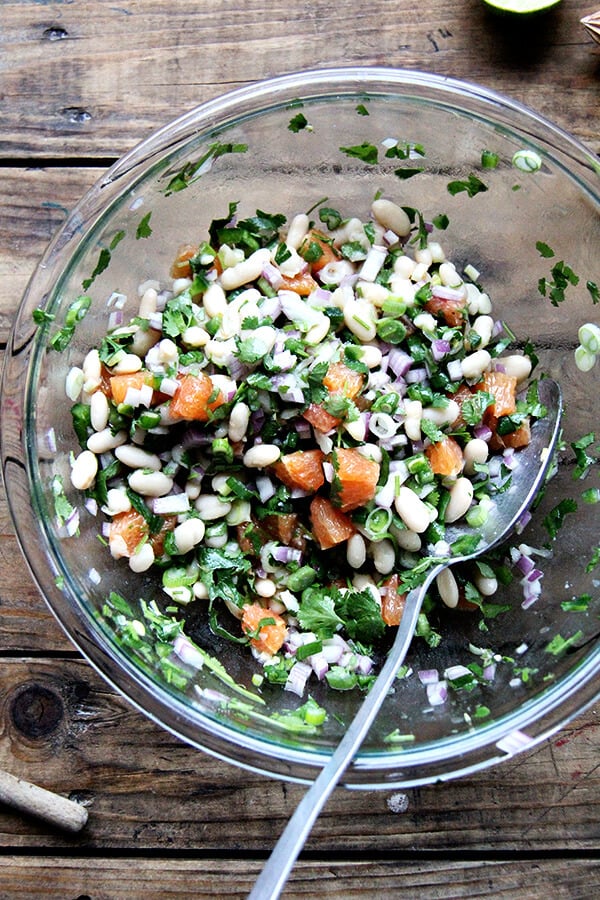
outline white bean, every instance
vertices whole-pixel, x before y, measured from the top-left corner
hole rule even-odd
[[[529,377],[532,369],[532,364],[530,358],[524,355],[514,354],[496,359],[496,367],[502,366],[502,370],[508,375],[516,378],[518,384]]]
[[[388,574],[394,569],[395,563],[395,554],[394,547],[391,541],[386,539],[376,542],[372,545],[373,549],[372,551],[374,567],[380,574],[384,575]]]
[[[276,585],[270,578],[256,578],[254,585],[255,591],[258,596],[266,599],[273,597],[276,591]]]
[[[461,363],[463,377],[468,380],[472,380],[477,378],[483,374],[489,368],[491,361],[491,356],[487,350],[483,349],[474,352],[464,358]]]
[[[375,218],[385,229],[389,229],[399,236],[406,236],[410,233],[411,227],[410,219],[406,212],[397,204],[384,198],[374,200],[371,206],[372,213]]]
[[[348,539],[346,554],[348,563],[352,568],[357,569],[363,565],[366,559],[366,545],[363,537],[358,533],[356,533]]]
[[[163,338],[158,345],[158,357],[160,362],[168,365],[177,362],[178,358],[178,349],[176,343],[169,338]]]
[[[182,341],[186,346],[195,347],[204,347],[210,339],[209,333],[203,328],[200,326],[194,325],[186,328],[182,335]]]
[[[158,472],[161,468],[161,459],[155,454],[150,453],[142,448],[132,444],[122,444],[115,449],[115,456],[126,466],[133,469],[151,469]]]
[[[310,346],[315,346],[321,342],[327,335],[331,326],[331,320],[324,314],[322,314],[318,321],[309,328],[305,335],[304,342]]]
[[[484,596],[491,596],[496,593],[498,586],[497,578],[493,576],[484,576],[479,573],[474,579],[475,584],[480,593]]]
[[[112,370],[114,374],[130,374],[139,371],[142,367],[142,360],[136,354],[130,353],[124,353],[120,358]]]
[[[96,432],[101,431],[107,426],[109,415],[109,405],[106,395],[101,391],[96,391],[91,395],[90,404],[90,419],[92,427]]]
[[[190,517],[175,527],[173,533],[174,541],[179,553],[184,554],[191,550],[201,542],[205,533],[205,526],[203,521],[197,517]]]
[[[494,325],[494,321],[492,317],[488,315],[480,315],[474,320],[471,331],[476,333],[479,337],[479,342],[476,346],[480,349],[485,348],[489,343],[491,339]],[[472,345],[472,342],[468,334],[467,338]]]
[[[243,440],[246,433],[250,418],[250,407],[245,403],[241,401],[236,403],[232,410],[229,418],[228,431],[228,438],[234,443]]]
[[[439,276],[441,281],[444,286],[452,287],[456,288],[462,285],[462,280],[453,263],[446,261],[441,264],[438,271]]]
[[[222,287],[225,291],[232,290],[255,280],[260,277],[265,266],[270,260],[270,254],[269,250],[265,248],[258,249],[246,259],[229,268],[224,269],[220,277],[220,282]]]
[[[171,491],[173,484],[173,479],[161,472],[157,471],[145,472],[142,470],[136,470],[129,476],[128,481],[131,489],[144,496],[153,497],[157,497],[164,496]]]
[[[129,566],[132,571],[139,573],[146,571],[154,564],[155,556],[152,546],[149,542],[145,542],[129,557]]]
[[[215,316],[222,315],[227,307],[227,299],[224,291],[220,284],[214,282],[208,287],[203,296],[203,307],[206,313],[210,318],[214,318]]]
[[[217,495],[203,494],[199,496],[194,505],[201,519],[205,521],[213,521],[224,517],[230,512],[232,505],[229,501],[225,501]]]
[[[364,343],[374,340],[376,336],[376,326],[373,313],[373,307],[365,301],[353,300],[349,300],[345,305],[343,311],[345,323],[351,332]]]
[[[76,489],[81,490],[85,490],[93,485],[98,469],[98,460],[96,455],[89,450],[83,450],[74,460],[71,469],[71,482]]]
[[[243,459],[243,464],[248,468],[263,468],[273,464],[279,459],[281,452],[279,447],[273,444],[257,444],[245,452]]]
[[[139,316],[142,318],[147,318],[157,310],[157,301],[158,295],[155,288],[149,287],[144,293],[141,298],[139,308]]]
[[[458,478],[450,490],[450,498],[445,513],[445,522],[450,523],[454,522],[464,516],[470,506],[473,499],[473,485],[467,477],[462,476]]]
[[[468,442],[465,446],[463,454],[465,462],[465,471],[467,475],[473,474],[475,470],[475,465],[485,463],[488,457],[489,449],[488,444],[481,438],[474,438]]]
[[[430,510],[427,506],[412,489],[404,485],[400,487],[397,497],[395,500],[395,508],[406,526],[411,530],[419,534],[424,532],[429,526],[431,522]]]
[[[407,528],[403,529],[399,528],[393,528],[393,533],[397,541],[399,547],[410,552],[417,552],[420,550],[422,543],[420,536],[416,532],[412,531]]]
[[[310,221],[308,215],[302,213],[294,216],[290,224],[286,238],[286,243],[289,247],[298,250],[308,231]]]
[[[359,282],[356,286],[356,294],[377,307],[381,307],[385,301],[389,298],[390,292],[388,288],[376,282]]]
[[[74,402],[78,399],[84,384],[84,374],[81,368],[74,366],[68,371],[65,382],[65,391],[68,399]]]
[[[401,255],[395,261],[393,267],[394,274],[403,279],[409,280],[415,267],[415,261],[410,257],[406,255]]]
[[[377,368],[381,363],[383,354],[380,348],[374,345],[363,345],[360,349],[359,355],[360,357],[360,361],[370,369]]]
[[[413,441],[420,440],[421,434],[420,424],[422,416],[422,402],[418,400],[414,400],[405,402],[405,417],[404,426],[405,432],[409,439]]]
[[[333,260],[323,266],[319,273],[319,278],[322,284],[338,285],[345,277],[354,273],[354,266],[347,260]]]
[[[84,377],[83,390],[87,393],[91,393],[97,389],[101,382],[101,364],[98,349],[91,349],[83,360],[82,369]]]
[[[459,600],[459,589],[454,575],[450,569],[446,568],[436,577],[436,584],[440,597],[445,605],[450,608],[455,608]]]
[[[112,516],[127,512],[131,509],[131,504],[124,488],[113,488],[107,491],[107,502],[103,509],[107,514]]]
[[[422,418],[426,419],[439,427],[450,424],[456,420],[461,410],[455,400],[450,399],[444,407],[425,407],[422,412]]]
[[[101,431],[96,432],[89,437],[86,445],[88,449],[97,454],[101,454],[114,449],[127,441],[127,432],[123,430],[113,433],[111,429],[108,427]]]

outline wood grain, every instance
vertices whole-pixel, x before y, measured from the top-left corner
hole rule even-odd
[[[316,66],[377,65],[418,69],[477,82],[531,106],[600,152],[600,51],[578,22],[595,7],[585,0],[570,0],[542,18],[520,21],[491,15],[480,0],[421,0],[416,16],[414,0],[373,0],[368,4],[311,0],[294,5],[258,0],[121,0],[3,0],[0,28],[2,128],[0,139],[0,346],[5,345],[19,300],[44,249],[77,201],[114,159],[171,118],[224,91],[268,76]],[[179,742],[129,705],[78,655],[46,607],[28,573],[11,526],[4,491],[0,490],[0,767],[86,805],[91,816],[81,834],[70,835],[0,806],[0,897],[160,900],[165,897],[243,897],[305,788],[247,772]],[[284,898],[374,898],[521,897],[530,900],[594,897],[600,888],[600,766],[600,708],[595,706],[538,746],[490,770],[448,784],[394,791],[335,791],[316,827],[284,893]]]
[[[67,837],[40,823],[24,820],[8,809],[0,809],[0,847],[39,847],[167,849],[259,854],[271,846],[305,789],[241,770],[180,742],[146,719],[115,693],[82,660],[4,659],[0,671],[1,723],[0,768],[88,804],[90,816],[86,828],[76,837]],[[470,852],[521,850],[539,854],[554,850],[585,851],[597,846],[600,773],[597,763],[600,723],[597,710],[591,710],[556,737],[492,770],[448,784],[407,790],[361,791],[337,790],[316,825],[306,849],[313,852],[395,853],[402,851],[450,851],[457,846]]]
[[[590,100],[598,95],[598,50],[578,20],[591,9],[586,0],[571,0],[538,21],[506,19],[490,14],[479,0],[454,0],[420,4],[417,17],[405,0],[372,0],[367,6],[351,7],[352,28],[339,6],[318,0],[292,5],[276,0],[265,8],[263,0],[182,0],[174,4],[128,0],[116,5],[94,0],[75,0],[69,3],[26,3],[9,0],[3,4],[3,131],[0,155],[17,158],[90,156],[98,158],[118,156],[163,123],[227,89],[297,69],[363,64],[412,68],[473,80],[531,105],[598,149],[600,145],[597,123],[590,113]]]
[[[282,896],[284,900],[313,900],[317,897],[339,900],[367,896],[373,900],[393,897],[402,900],[441,900],[467,898],[523,897],[527,900],[569,900],[593,896],[600,887],[600,864],[580,859],[558,860],[436,862],[386,860],[375,862],[350,859],[322,862],[299,862]],[[109,857],[79,859],[40,857],[31,862],[14,856],[4,859],[2,869],[5,896],[30,897],[39,892],[48,900],[87,895],[97,900],[121,900],[125,890],[130,900],[161,900],[165,897],[193,897],[199,900],[214,898],[216,884],[219,898],[242,898],[246,896],[260,867],[254,859],[220,860],[203,857],[199,859],[160,860],[126,856],[116,859]]]

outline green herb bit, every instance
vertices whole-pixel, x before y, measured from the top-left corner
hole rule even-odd
[[[499,164],[499,156],[496,152],[484,149],[481,155],[481,164],[482,168],[487,169],[495,169]]]
[[[401,167],[394,170],[394,175],[402,180],[407,180],[419,174],[424,171],[424,167]]]
[[[53,349],[59,352],[64,351],[71,341],[74,335],[77,324],[85,317],[91,305],[91,298],[86,295],[81,295],[69,305],[65,318],[65,323],[61,329],[51,338],[50,345]]]
[[[571,498],[565,498],[558,503],[545,517],[542,523],[546,529],[551,539],[555,539],[559,531],[563,526],[566,516],[576,512],[578,508],[577,502]]]
[[[172,176],[164,191],[165,197],[185,189],[200,177],[211,166],[213,161],[224,155],[234,153],[246,153],[249,145],[241,143],[225,143],[215,142],[209,148],[198,160],[186,163],[178,173]]]
[[[365,104],[361,103],[356,106],[356,111],[358,115],[363,116],[369,116],[370,114]]]
[[[555,656],[561,655],[565,652],[579,640],[583,637],[583,632],[580,630],[570,637],[565,639],[559,634],[555,635],[545,648],[545,651]]]
[[[488,187],[474,173],[470,173],[466,180],[453,180],[447,184],[447,190],[453,197],[459,193],[464,192],[471,198],[480,193],[487,191]]]
[[[536,248],[538,252],[542,258],[551,258],[555,256],[555,252],[549,245],[542,241],[536,241]]]
[[[152,228],[150,225],[150,219],[152,215],[152,211],[150,211],[139,221],[136,231],[136,240],[148,238],[152,235]]]
[[[50,484],[54,507],[55,514],[58,525],[62,527],[73,514],[75,510],[66,496],[65,492],[63,478],[57,474],[52,477]]]
[[[358,159],[369,165],[376,165],[378,162],[378,148],[374,145],[368,142],[361,143],[363,144],[346,147],[339,147],[340,151],[349,157]]]
[[[297,133],[305,129],[309,128],[309,123],[304,114],[303,113],[299,113],[290,119],[288,125],[288,129],[293,133]]]
[[[583,479],[587,476],[590,470],[591,466],[597,462],[596,458],[590,455],[587,451],[596,440],[595,432],[590,432],[573,442],[571,442],[571,447],[575,455],[576,465],[573,471],[573,480]]]
[[[565,292],[569,285],[576,286],[579,282],[579,278],[570,267],[563,261],[559,261],[552,267],[551,274],[551,281],[543,277],[538,280],[538,291],[544,297],[548,296],[553,306],[557,306],[564,301],[566,297]]]
[[[561,603],[561,609],[566,612],[587,612],[591,603],[593,602],[593,598],[588,594],[583,594],[568,600],[566,600]]]

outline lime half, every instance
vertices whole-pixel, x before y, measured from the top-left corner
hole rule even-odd
[[[494,10],[499,12],[526,15],[543,12],[557,6],[560,0],[484,0],[485,5]]]

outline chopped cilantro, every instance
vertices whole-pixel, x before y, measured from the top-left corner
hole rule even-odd
[[[150,211],[139,221],[136,231],[136,239],[141,239],[150,237],[152,233],[152,228],[150,225],[150,219],[152,215],[152,211]]]
[[[370,165],[376,165],[378,162],[378,148],[374,145],[364,141],[362,144],[348,147],[339,147],[340,151],[349,157],[358,159]]]
[[[558,503],[544,518],[543,523],[551,539],[555,539],[564,522],[566,515],[576,512],[578,507],[577,502],[571,498],[565,498]]]
[[[298,113],[291,118],[288,124],[288,130],[294,133],[297,133],[307,128],[309,124],[308,121],[303,113]]]
[[[454,196],[461,192],[466,192],[470,198],[488,190],[487,186],[475,174],[471,173],[465,180],[453,180],[447,184],[447,189],[450,194]]]

